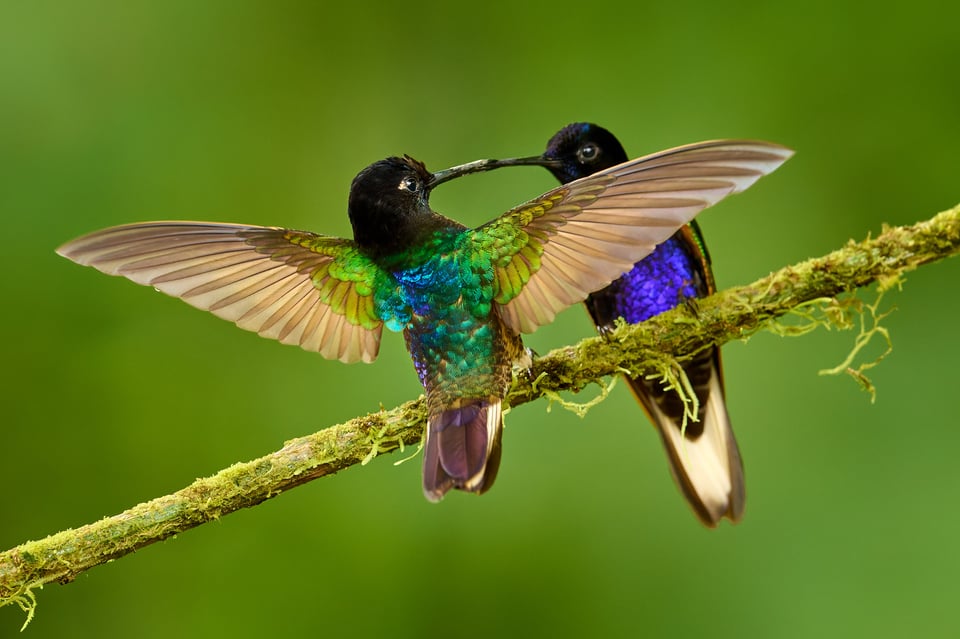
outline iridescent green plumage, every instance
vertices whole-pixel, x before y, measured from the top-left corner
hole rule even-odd
[[[551,321],[556,313],[612,281],[705,207],[748,186],[788,158],[790,151],[769,143],[725,141],[692,145],[629,162],[558,188],[473,230],[430,210],[429,189],[448,178],[478,169],[453,169],[438,177],[410,158],[389,158],[363,170],[351,185],[349,209],[354,241],[279,228],[196,222],[152,222],[104,229],[64,245],[58,252],[79,263],[153,287],[230,320],[242,328],[346,362],[375,360],[383,327],[403,333],[427,396],[428,418],[424,459],[424,492],[435,501],[452,488],[481,493],[491,486],[500,459],[501,401],[509,384],[512,365],[523,349],[519,335]],[[515,161],[488,161],[479,170],[506,165]],[[683,178],[691,170],[698,179]]]

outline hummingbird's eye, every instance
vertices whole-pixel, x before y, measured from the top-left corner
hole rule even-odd
[[[400,184],[398,188],[401,190],[405,190],[412,193],[415,193],[419,191],[420,185],[419,181],[413,177],[407,176],[402,179]]]
[[[579,148],[577,152],[577,157],[580,162],[585,163],[590,163],[596,161],[600,154],[599,148],[593,142],[588,142]]]

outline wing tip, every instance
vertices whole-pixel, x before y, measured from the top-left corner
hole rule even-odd
[[[54,249],[54,252],[58,255],[82,266],[93,266],[93,261],[90,256],[84,254],[83,240],[88,236],[83,236],[64,243]]]

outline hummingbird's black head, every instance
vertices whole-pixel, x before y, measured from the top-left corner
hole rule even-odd
[[[597,125],[589,123],[574,123],[563,128],[550,139],[543,158],[558,161],[560,165],[547,167],[560,182],[565,183],[590,175],[596,172],[616,165],[628,160],[626,153],[617,138],[607,130]]]
[[[349,199],[348,210],[356,242],[373,256],[393,253],[405,249],[415,240],[416,232],[432,215],[428,202],[432,176],[421,162],[406,156],[388,158],[370,165],[359,173],[352,182]]]
[[[558,160],[541,155],[532,157],[478,160],[432,173],[426,170],[424,164],[408,156],[387,158],[368,166],[355,177],[351,186],[348,209],[356,243],[373,258],[396,255],[411,247],[439,226],[458,224],[433,212],[429,206],[429,193],[438,185],[468,174],[482,172],[508,166],[533,165],[544,166],[553,171],[562,163]]]

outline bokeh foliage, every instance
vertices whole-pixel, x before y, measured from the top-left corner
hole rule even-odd
[[[5,419],[0,455],[5,487],[0,514],[0,548],[97,519],[279,446],[284,440],[415,396],[420,390],[399,336],[388,336],[377,364],[346,366],[261,339],[147,289],[70,264],[52,252],[59,243],[97,227],[148,219],[203,219],[283,225],[347,235],[346,193],[355,172],[388,154],[409,153],[437,168],[482,157],[537,153],[555,130],[573,120],[592,120],[615,131],[633,156],[700,139],[740,136],[775,140],[799,152],[780,172],[701,217],[721,286],[740,283],[891,225],[927,217],[960,201],[957,154],[960,143],[960,10],[935,1],[871,7],[856,3],[674,3],[577,6],[563,3],[409,6],[394,3],[206,2],[10,2],[0,4],[0,208],[7,228],[1,280]],[[960,262],[953,260],[909,274],[903,292],[886,294],[894,351],[871,375],[879,390],[875,405],[850,380],[815,375],[846,356],[855,334],[822,332],[791,340],[766,334],[724,348],[730,409],[746,464],[749,504],[741,526],[700,529],[669,479],[659,442],[622,386],[583,420],[541,401],[507,416],[504,462],[496,488],[480,499],[458,494],[433,507],[419,495],[419,458],[396,467],[397,454],[319,482],[88,573],[69,586],[45,588],[30,633],[37,638],[90,634],[145,637],[340,634],[407,636],[613,635],[926,636],[954,630],[960,520],[955,504],[960,433],[953,411]],[[474,225],[552,186],[546,171],[519,169],[466,179],[437,190],[434,206]],[[585,313],[575,308],[526,341],[540,352],[590,333]],[[0,636],[14,636],[23,615],[11,606],[0,610]],[[610,446],[633,436],[635,447]]]

